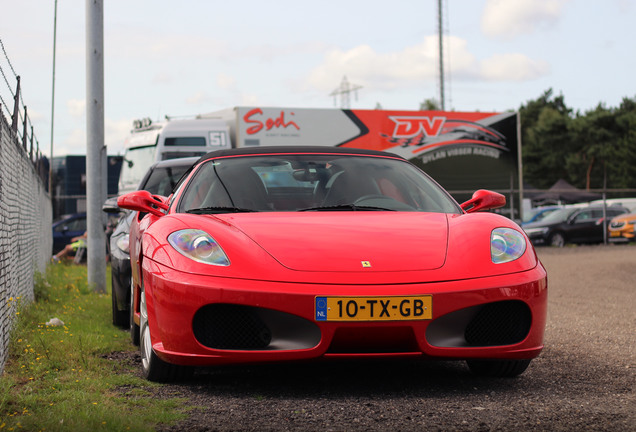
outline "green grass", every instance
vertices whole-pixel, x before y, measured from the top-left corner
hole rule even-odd
[[[34,290],[36,301],[31,304],[12,297],[4,307],[11,307],[16,316],[10,339],[9,356],[0,379],[0,432],[21,430],[36,431],[90,430],[95,431],[151,431],[160,423],[172,423],[183,417],[180,399],[158,399],[153,397],[153,387],[158,386],[136,376],[138,366],[108,358],[109,354],[135,351],[128,334],[112,325],[110,294],[98,294],[88,288],[86,267],[62,264],[48,266],[46,275],[37,275]],[[46,322],[55,317],[64,322],[63,326],[47,326]]]

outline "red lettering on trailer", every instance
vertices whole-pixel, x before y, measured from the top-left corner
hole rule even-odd
[[[433,117],[407,116],[388,116],[395,123],[395,127],[393,133],[393,138],[410,138],[422,133],[426,136],[435,136],[439,135],[446,119],[445,117]]]
[[[263,115],[263,111],[259,108],[254,108],[245,114],[243,118],[245,122],[253,125],[246,129],[247,134],[256,134],[264,128],[268,131],[274,128],[286,128],[291,126],[295,128],[300,131],[300,127],[293,121],[285,122],[285,112],[282,110],[277,118],[267,118],[264,123],[258,119],[252,117]],[[293,112],[288,113],[293,116]]]

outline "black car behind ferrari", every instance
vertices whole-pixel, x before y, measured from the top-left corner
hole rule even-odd
[[[562,247],[568,243],[601,243],[604,239],[604,228],[613,217],[621,214],[628,213],[628,209],[620,206],[609,206],[605,208],[605,218],[603,206],[589,206],[585,207],[574,207],[557,210],[551,213],[539,222],[527,224],[522,227],[534,245],[548,245]]]
[[[135,212],[123,211],[117,207],[116,198],[111,198],[103,205],[103,211],[110,213],[121,211],[121,216],[110,238],[109,247],[109,255],[111,264],[113,324],[122,327],[135,326],[130,320],[130,284],[131,272],[129,250],[129,227]],[[194,156],[186,158],[172,159],[155,163],[149,169],[139,184],[138,190],[146,190],[153,194],[168,196],[180,178],[199,158]],[[131,328],[131,333],[134,339],[138,332]]]

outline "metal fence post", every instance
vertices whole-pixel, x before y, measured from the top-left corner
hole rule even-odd
[[[33,126],[31,126],[30,146],[30,158],[33,164],[33,152],[34,150],[33,145],[34,135]]]
[[[14,106],[12,118],[12,125],[11,129],[15,132],[17,132],[19,113],[20,86],[20,76],[16,76],[17,82],[17,84],[16,93],[14,97]]]
[[[24,109],[24,115],[23,128],[22,145],[26,153],[27,147],[27,142],[26,144],[27,136],[27,119],[28,121],[27,114],[27,108],[25,104]]]

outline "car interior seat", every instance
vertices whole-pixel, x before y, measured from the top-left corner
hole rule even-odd
[[[323,204],[324,207],[352,204],[361,197],[368,195],[379,195],[381,192],[375,180],[367,173],[356,171],[346,170],[335,174],[333,182],[327,191]]]

